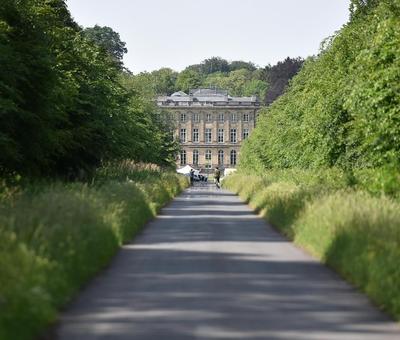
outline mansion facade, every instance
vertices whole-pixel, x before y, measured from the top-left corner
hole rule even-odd
[[[198,169],[210,169],[218,167],[222,169],[229,168],[235,168],[237,164],[242,141],[250,135],[255,126],[256,116],[261,104],[256,97],[231,97],[225,90],[211,89],[194,89],[187,94],[181,91],[175,93],[170,96],[157,97],[157,106],[164,109],[169,113],[175,128],[174,137],[180,141],[181,150],[177,163],[178,167],[189,165]]]

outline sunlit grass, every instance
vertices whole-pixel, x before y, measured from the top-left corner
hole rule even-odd
[[[141,229],[145,222],[154,216],[160,208],[187,185],[187,179],[155,168],[139,170],[125,167],[124,173],[119,175],[116,165],[113,169],[100,169],[101,181],[99,178],[90,185],[81,183],[73,183],[31,184],[29,188],[3,188],[0,200],[0,339],[30,339],[56,317],[57,309],[68,301],[84,283],[105,266],[123,243],[129,240]],[[113,180],[106,180],[108,174]]]
[[[364,291],[381,307],[400,320],[400,204],[396,198],[397,194],[392,189],[390,198],[384,191],[376,188],[367,191],[366,180],[349,188],[347,176],[335,170],[315,172],[302,170],[267,171],[263,176],[253,176],[239,173],[227,177],[224,181],[224,186],[237,193],[265,218],[283,233],[317,257],[336,269],[341,275]],[[370,170],[368,176],[372,178],[374,174]]]

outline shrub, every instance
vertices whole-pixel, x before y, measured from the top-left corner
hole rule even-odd
[[[377,188],[382,188],[379,184],[385,177],[390,183],[390,178],[381,175],[385,170],[372,170],[356,173],[357,184],[351,188],[347,187],[347,175],[334,169],[316,172],[292,169],[279,171],[268,171],[262,176],[250,176],[239,172],[226,178],[223,182],[224,186],[236,192],[278,229],[319,258],[333,267],[348,280],[358,286],[380,306],[400,320],[400,270],[398,265],[400,258],[400,203],[395,199],[384,194],[385,190],[375,190],[375,184],[368,183],[368,178],[376,178]],[[369,187],[372,194],[363,190],[364,187]]]
[[[378,304],[399,319],[400,315],[400,269],[398,265],[400,258],[400,204],[386,197],[373,197],[365,192],[345,191],[338,191],[321,199],[312,201],[307,204],[301,216],[294,224],[295,241],[308,249],[314,254],[331,265],[345,277],[363,290]]]
[[[61,183],[33,185],[26,189],[3,191],[10,193],[2,195],[0,203],[0,339],[30,339],[47,324],[54,319],[58,308],[67,302],[81,286],[109,262],[121,244],[129,240],[139,231],[146,221],[155,215],[158,209],[187,185],[187,179],[174,174],[157,172],[157,176],[141,174],[142,182],[124,181],[104,181],[100,184],[90,186],[82,183],[65,184]]]

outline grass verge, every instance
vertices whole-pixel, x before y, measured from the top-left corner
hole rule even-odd
[[[31,339],[56,318],[57,310],[67,302],[80,288],[87,281],[106,265],[122,244],[132,238],[150,218],[154,217],[159,209],[187,186],[187,179],[171,173],[164,173],[156,169],[127,171],[135,180],[128,178],[107,180],[103,173],[101,179],[91,185],[79,183],[66,184],[60,183],[32,185],[22,190],[4,190],[0,196],[0,339],[26,340]]]
[[[305,171],[287,170],[278,172],[267,172],[262,176],[251,176],[239,173],[227,177],[223,182],[225,187],[237,193],[264,217],[283,233],[317,257],[338,271],[342,276],[365,292],[376,304],[389,313],[396,319],[400,321],[400,247],[400,204],[398,199],[382,194],[373,194],[357,187],[349,188],[346,176],[334,170],[329,170],[316,174]]]

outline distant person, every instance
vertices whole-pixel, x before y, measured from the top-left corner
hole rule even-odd
[[[219,187],[220,189],[220,179],[221,173],[218,167],[216,167],[214,173],[215,182],[218,189]]]
[[[193,187],[194,179],[194,171],[192,168],[190,171],[190,183]]]

